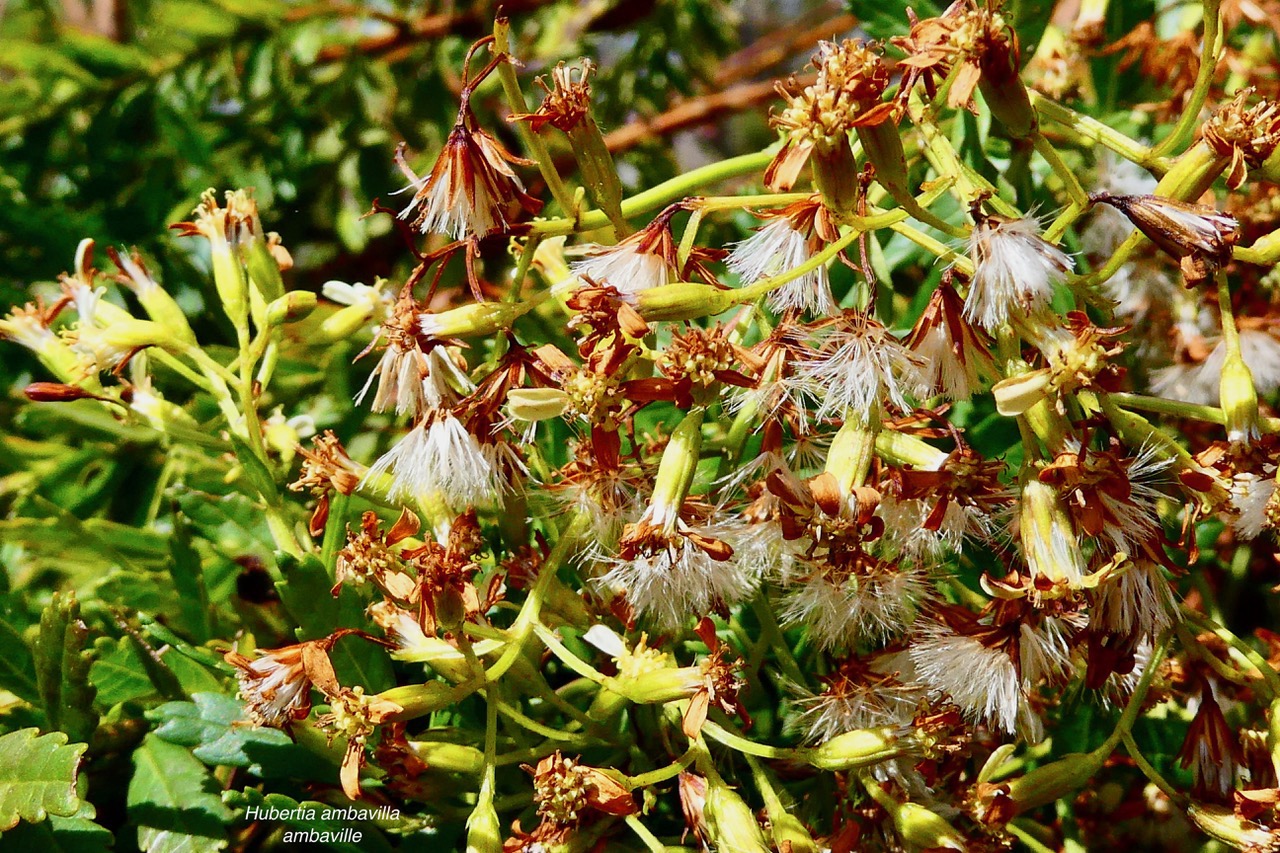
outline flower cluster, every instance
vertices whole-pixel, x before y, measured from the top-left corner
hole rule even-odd
[[[1027,89],[1010,13],[960,0],[935,18],[903,20],[903,36],[881,45],[850,39],[818,43],[810,84],[780,86],[779,149],[740,167],[772,195],[685,196],[731,175],[711,167],[623,200],[608,146],[592,119],[591,65],[557,66],[534,113],[517,97],[507,111],[534,159],[513,156],[483,124],[479,84],[494,72],[520,93],[504,36],[481,39],[466,56],[492,55],[480,74],[463,73],[460,110],[433,166],[401,213],[416,264],[398,285],[326,283],[313,334],[359,340],[362,383],[305,449],[297,421],[259,416],[286,327],[305,313],[283,288],[284,255],[246,194],[206,195],[184,231],[210,243],[218,294],[240,344],[233,363],[213,359],[138,255],[110,255],[146,319],[108,299],[86,244],[57,302],[14,309],[0,333],[32,351],[56,379],[27,389],[33,399],[97,404],[176,436],[200,432],[192,415],[153,390],[152,365],[192,378],[226,420],[216,442],[277,542],[284,598],[329,588],[332,625],[249,658],[250,638],[227,653],[249,724],[281,728],[336,762],[346,798],[414,798],[479,852],[605,849],[630,832],[654,850],[687,832],[718,850],[1011,849],[1015,838],[1057,839],[1059,803],[1102,848],[1130,832],[1104,821],[1154,812],[1250,850],[1280,849],[1275,822],[1280,639],[1238,637],[1218,609],[1252,579],[1277,580],[1267,543],[1280,526],[1280,423],[1269,408],[1280,385],[1278,196],[1247,188],[1251,173],[1274,168],[1280,108],[1242,88],[1190,139],[1212,81],[1193,84],[1191,119],[1168,146],[1149,147]],[[552,128],[568,136],[585,186],[568,198],[541,135]],[[994,117],[1007,157],[985,154],[968,111]],[[536,166],[560,211],[542,219],[521,175]],[[709,239],[726,211],[759,226],[737,241]],[[290,489],[316,502],[308,515],[275,486],[298,457]],[[484,276],[502,264],[514,269],[506,297]]]

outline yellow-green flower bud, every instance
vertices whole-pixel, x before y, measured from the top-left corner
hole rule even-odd
[[[1219,155],[1202,139],[1177,158],[1157,184],[1152,195],[1184,200],[1196,200],[1209,189],[1228,164],[1229,158]]]
[[[802,750],[803,758],[819,769],[836,772],[847,771],[870,766],[901,755],[904,750],[900,739],[892,727],[883,727],[875,729],[856,730],[839,735],[818,747]]]
[[[735,291],[723,289],[709,285],[687,282],[680,282],[646,289],[634,295],[637,310],[645,320],[650,322],[661,321],[689,320],[718,314],[733,306]]]
[[[1019,507],[1019,537],[1023,555],[1033,579],[1043,578],[1055,584],[1063,584],[1072,589],[1082,588],[1087,569],[1085,561],[1068,514],[1056,489],[1033,478],[1023,484]]]
[[[273,327],[295,322],[304,319],[315,309],[318,301],[316,295],[309,291],[292,291],[272,301],[266,310],[267,324]]]
[[[173,297],[148,273],[139,254],[121,254],[110,248],[107,253],[127,277],[127,283],[150,318],[169,329],[173,335],[184,343],[195,346],[197,341],[184,313]],[[104,305],[100,305],[98,313],[103,314]]]
[[[1280,261],[1280,230],[1276,230],[1265,235],[1254,242],[1252,246],[1240,251],[1241,257],[1249,262],[1266,266],[1273,265]]]
[[[944,818],[927,808],[915,803],[907,802],[899,805],[893,813],[895,830],[911,849],[922,850],[950,849],[957,850],[967,850],[966,839]]]
[[[860,192],[857,161],[847,140],[841,140],[829,151],[820,146],[815,147],[810,160],[814,183],[827,207],[839,213],[856,213]],[[896,127],[886,122],[889,131],[896,135]],[[867,130],[879,130],[882,125]],[[860,136],[863,129],[859,128]]]
[[[631,678],[611,680],[609,686],[621,693],[636,704],[661,704],[691,697],[702,685],[702,671],[697,667],[683,667],[657,670],[639,674]]]
[[[1275,183],[1280,183],[1280,145],[1264,160],[1257,173],[1268,182]]]
[[[333,313],[322,322],[319,329],[319,336],[322,341],[329,342],[344,340],[354,335],[370,323],[374,313],[372,307],[358,304],[344,307]]]
[[[467,821],[467,834],[466,853],[501,853],[503,846],[503,839],[500,821],[493,803],[492,784],[491,780],[486,778],[481,788],[476,805]]]
[[[874,167],[876,180],[898,201],[911,197],[905,153],[899,129],[894,121],[886,121],[882,123],[857,127],[857,133],[867,159]]]
[[[818,853],[819,847],[803,823],[784,803],[775,791],[773,782],[768,773],[759,762],[752,760],[751,765],[756,786],[763,798],[770,825],[770,833],[775,849],[792,853]]]
[[[712,773],[707,779],[707,789],[704,807],[704,816],[707,823],[709,839],[715,849],[745,853],[770,853],[770,847],[752,811],[737,793],[716,775]]]
[[[223,235],[217,235],[211,238],[211,259],[216,291],[225,313],[237,328],[246,326],[248,314],[248,285],[246,275],[239,259]]]
[[[1014,70],[1005,75],[999,75],[1000,79],[990,76],[985,68],[979,82],[978,87],[993,116],[1005,127],[1011,137],[1023,140],[1038,128],[1037,113],[1031,104],[1028,91]]]
[[[1220,404],[1225,417],[1229,440],[1233,442],[1248,442],[1259,437],[1258,419],[1259,415],[1257,392],[1251,370],[1245,363],[1237,346],[1229,348],[1223,364],[1220,380]]]
[[[0,319],[0,338],[11,340],[33,352],[48,371],[59,381],[66,384],[79,384],[91,391],[99,387],[95,377],[91,386],[81,381],[80,361],[74,351],[45,324],[39,309],[30,305],[20,308],[14,308],[10,314]]]
[[[400,706],[402,710],[392,715],[389,719],[393,721],[402,721],[417,718],[452,705],[461,699],[458,689],[443,683],[433,681],[420,684],[402,686],[390,689],[379,694],[377,698]]]
[[[701,430],[705,412],[700,408],[687,413],[673,432],[663,453],[655,479],[650,505],[658,516],[650,520],[661,525],[669,521],[674,524],[675,516],[684,502],[694,478],[700,456],[702,440]]]
[[[1271,756],[1273,767],[1280,777],[1280,696],[1270,704],[1268,715],[1267,745]]]
[[[280,270],[280,265],[264,235],[255,231],[252,238],[242,245],[242,250],[251,281],[265,302],[272,302],[286,294]],[[261,227],[256,215],[256,204],[254,221],[255,227]]]
[[[530,422],[546,420],[558,417],[563,414],[569,401],[569,396],[564,391],[554,388],[519,388],[510,390],[507,399],[507,408],[510,415],[516,420]]]
[[[1212,838],[1239,850],[1256,851],[1263,853],[1280,850],[1280,835],[1257,823],[1240,818],[1231,809],[1218,806],[1193,804],[1188,807],[1188,813],[1195,825]]]
[[[426,313],[419,315],[418,322],[421,332],[428,337],[441,338],[486,336],[511,327],[513,322],[533,307],[533,300],[520,303],[509,303],[495,302],[475,303],[438,313]]]
[[[892,464],[900,466],[908,465],[918,470],[937,471],[945,461],[948,453],[928,443],[916,436],[893,430],[882,430],[875,435],[875,449],[877,454]]]
[[[481,773],[484,768],[485,759],[482,751],[472,746],[436,741],[407,741],[411,751],[431,768],[438,771],[474,775]]]
[[[1047,804],[1073,793],[1082,788],[1099,769],[1106,756],[1093,753],[1073,753],[1035,769],[1008,783],[1008,795],[1016,805],[1018,814]]]
[[[832,441],[826,461],[825,471],[835,477],[840,490],[840,497],[847,502],[854,487],[864,485],[873,458],[878,424],[867,425],[855,418],[849,418],[842,426]]]

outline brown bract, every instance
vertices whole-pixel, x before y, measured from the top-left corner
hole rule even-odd
[[[1236,190],[1244,183],[1249,168],[1257,168],[1273,153],[1280,142],[1280,103],[1264,98],[1250,108],[1247,104],[1253,89],[1241,89],[1230,102],[1219,108],[1201,130],[1203,140],[1221,156],[1231,158],[1227,173],[1227,186]]]
[[[985,514],[996,512],[1011,500],[1000,476],[1006,466],[998,460],[986,460],[967,445],[959,444],[937,470],[918,470],[907,468],[891,468],[887,473],[886,491],[901,499],[935,501],[923,525],[926,530],[939,530],[951,504],[974,508]]]
[[[950,87],[947,93],[947,106],[974,110],[972,95],[982,79],[998,87],[1017,79],[1019,50],[1016,37],[1003,15],[987,6],[979,6],[966,0],[957,0],[940,16],[914,21],[907,36],[893,39],[893,44],[909,54],[899,63],[922,77],[931,94],[936,90],[936,78],[950,77]]]
[[[420,621],[426,634],[437,635],[445,630],[453,631],[464,621],[473,620],[490,606],[492,602],[482,602],[474,584],[474,578],[480,567],[476,561],[485,544],[474,510],[470,510],[454,520],[445,545],[432,540],[415,549],[407,551],[403,554],[416,571],[421,609]]]
[[[303,460],[301,470],[297,480],[289,484],[288,488],[293,491],[310,490],[317,499],[317,505],[310,518],[309,530],[314,537],[322,536],[329,516],[330,492],[334,490],[344,495],[353,494],[358,486],[361,476],[342,444],[332,430],[327,430],[312,439],[312,448],[296,447]]]
[[[406,569],[396,546],[419,532],[420,522],[415,513],[403,507],[401,514],[390,530],[384,533],[381,528],[381,521],[374,511],[363,512],[359,531],[352,532],[348,524],[348,542],[337,556],[335,566],[335,583],[331,591],[336,596],[344,583],[360,584],[370,579],[391,599],[407,604],[417,602],[417,585]]]
[[[535,112],[511,115],[509,121],[525,121],[536,131],[549,124],[561,131],[567,133],[587,118],[591,105],[591,90],[589,79],[597,67],[590,60],[584,58],[574,65],[567,65],[563,62],[558,63],[551,73],[552,84],[548,86],[545,78],[540,76],[534,81],[545,93],[543,101]]]
[[[694,630],[709,649],[709,654],[698,664],[702,683],[691,697],[682,721],[682,730],[687,737],[694,739],[698,737],[711,707],[716,707],[728,714],[737,714],[749,728],[750,719],[738,693],[746,683],[740,673],[743,663],[740,658],[729,659],[731,649],[718,639],[713,621],[704,616]]]
[[[771,125],[785,132],[787,140],[766,169],[764,184],[775,191],[788,191],[795,183],[801,170],[813,152],[826,154],[839,146],[848,146],[848,133],[858,127],[880,124],[897,118],[901,108],[894,102],[882,102],[881,98],[889,82],[889,71],[876,46],[848,39],[841,42],[820,42],[818,52],[812,57],[812,64],[818,73],[815,82],[793,95],[782,83],[776,84],[777,93],[788,102],[782,111],[771,116]]]
[[[638,813],[639,809],[630,791],[616,779],[603,770],[585,765],[556,751],[538,762],[537,766],[521,765],[533,777],[534,799],[545,822],[558,827],[571,827],[579,825],[588,815],[594,812],[616,816],[625,816]]]
[[[532,165],[532,161],[513,155],[495,138],[476,125],[475,116],[465,103],[430,173],[425,179],[419,179],[404,161],[402,151],[397,151],[398,164],[417,189],[408,209],[401,216],[412,214],[411,225],[420,231],[448,234],[456,239],[473,238],[478,240],[496,234],[509,232],[521,212],[536,213],[543,207],[539,200],[526,193],[511,165]]]

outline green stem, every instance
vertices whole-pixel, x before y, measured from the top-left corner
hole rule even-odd
[[[573,195],[564,184],[543,141],[526,122],[516,122],[516,131],[526,149],[532,154],[551,194],[564,212],[572,216],[577,212]],[[511,56],[510,19],[500,15],[494,22],[494,49],[504,55],[507,59],[499,63],[497,71],[510,109],[515,115],[528,113],[528,105],[520,86]]]
[[[654,785],[676,776],[690,765],[698,754],[696,746],[692,746],[672,763],[657,769],[636,775],[627,777],[626,783],[627,787],[634,790]]]
[[[1240,346],[1239,336],[1234,316],[1227,276],[1223,271],[1216,274],[1217,293],[1223,336],[1223,342],[1228,353],[1238,353]]]
[[[1216,69],[1218,54],[1222,47],[1219,11],[1220,0],[1204,0],[1202,43],[1199,67],[1195,84],[1177,124],[1172,132],[1149,151],[1147,160],[1162,157],[1184,146],[1191,138],[1200,119],[1200,114],[1207,99]]]
[[[761,744],[745,739],[709,720],[703,724],[702,733],[725,746],[729,747],[747,755],[752,755],[761,758],[783,760],[801,760],[802,756],[794,749]]]
[[[1257,670],[1272,697],[1280,696],[1280,674],[1267,661],[1263,656],[1233,633],[1205,616],[1184,606],[1182,610],[1185,618],[1198,629],[1212,633],[1224,642],[1242,658]]]
[[[660,208],[686,197],[698,188],[736,177],[759,172],[765,168],[773,157],[773,153],[768,150],[727,159],[692,170],[624,200],[621,205],[623,214],[628,218]],[[547,236],[567,235],[578,231],[587,231],[609,226],[609,218],[600,210],[591,210],[577,217],[571,216],[557,219],[537,220],[529,224],[531,232]]]
[[[1051,121],[1118,154],[1125,159],[1144,166],[1160,176],[1168,169],[1169,162],[1163,158],[1154,157],[1146,146],[1096,119],[1081,114],[1033,90],[1028,90],[1040,117]]]
[[[1056,848],[1052,848],[1042,843],[1032,834],[1019,825],[1031,822],[1025,819],[1018,819],[1007,824],[1005,828],[1027,847],[1033,853],[1056,853]]]
[[[891,230],[895,231],[938,257],[941,261],[953,263],[956,269],[967,275],[973,275],[973,264],[968,257],[937,240],[931,236],[903,222],[890,224]]]
[[[1130,733],[1126,732],[1122,737],[1122,741],[1127,751],[1144,775],[1174,802],[1181,808],[1185,808],[1186,800],[1147,760]]]
[[[1099,763],[1112,753],[1125,734],[1130,732],[1141,712],[1143,702],[1163,659],[1169,640],[1169,632],[1166,631],[1153,647],[1150,657],[1113,733],[1093,754],[1103,756]]]
[[[509,632],[509,645],[497,662],[486,671],[487,682],[494,683],[511,668],[522,653],[530,635],[534,630],[546,594],[560,566],[567,558],[578,537],[587,525],[586,519],[579,514],[568,524],[540,569],[539,576],[531,588]]]
[[[636,815],[629,815],[624,819],[627,824],[645,844],[648,849],[654,853],[662,853],[667,849],[663,843],[646,828]]]

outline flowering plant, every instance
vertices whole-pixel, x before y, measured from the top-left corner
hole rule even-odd
[[[85,424],[109,445],[157,448],[164,470],[144,518],[78,513],[78,489],[126,490],[124,482],[76,483],[52,500],[33,490],[8,513],[11,612],[3,616],[0,828],[31,839],[106,832],[93,807],[113,800],[99,789],[131,757],[126,805],[141,850],[249,848],[325,824],[316,802],[339,806],[381,845],[422,839],[474,852],[703,847],[725,851],[985,850],[1220,843],[1252,851],[1280,850],[1280,638],[1250,613],[1275,613],[1274,530],[1280,526],[1280,424],[1267,403],[1280,384],[1280,338],[1275,334],[1280,105],[1258,92],[1275,83],[1251,56],[1275,39],[1254,5],[1197,3],[1196,72],[1167,80],[1133,135],[1091,114],[1096,74],[1153,59],[1139,31],[1107,44],[1103,2],[1062,3],[1029,57],[1012,11],[962,0],[928,17],[905,12],[887,37],[819,40],[803,78],[778,82],[774,144],[629,192],[595,114],[592,61],[554,66],[533,105],[506,17],[455,57],[458,109],[423,169],[403,144],[393,155],[408,183],[396,208],[375,202],[412,264],[402,277],[291,288],[292,256],[250,191],[206,192],[177,234],[201,247],[226,345],[155,276],[141,254],[82,241],[58,288],[10,309],[0,334],[38,359],[43,375],[24,383],[28,415]],[[92,569],[46,596],[27,572],[68,532]],[[21,479],[42,477],[42,451],[17,441]]]

